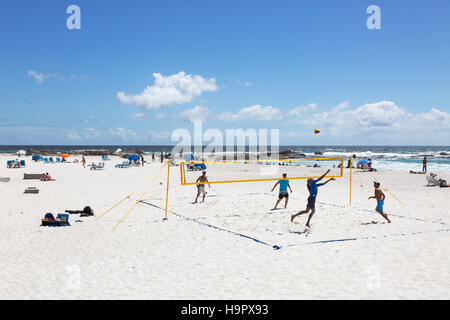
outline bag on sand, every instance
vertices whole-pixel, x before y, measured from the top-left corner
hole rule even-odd
[[[69,222],[68,221],[68,215],[59,214],[59,218],[57,219],[56,220],[52,213],[47,213],[43,219],[41,219],[41,226],[57,227],[66,226],[70,226]]]
[[[80,215],[81,217],[86,216],[93,216],[94,214],[94,212],[90,206],[85,206],[87,207],[84,207],[83,211]]]
[[[446,180],[440,180],[439,186],[442,188],[446,188],[449,187],[447,184]]]
[[[70,214],[80,214],[80,217],[93,216],[94,214],[94,212],[90,206],[87,206],[82,209],[84,210],[66,210],[64,211]]]

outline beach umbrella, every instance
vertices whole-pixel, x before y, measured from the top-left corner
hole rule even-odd
[[[123,157],[128,159],[128,158],[132,155],[128,153],[123,156]]]
[[[139,155],[130,155],[128,158],[129,161],[136,161],[136,162],[140,160],[140,159]]]
[[[364,159],[357,162],[362,165],[370,163],[369,162],[369,160]]]
[[[18,155],[26,155],[26,151],[24,150],[20,150],[15,153]]]
[[[63,158],[67,158],[71,156],[68,154],[61,154],[62,159]]]
[[[119,148],[115,151],[115,153],[119,153],[123,151],[121,150],[123,149]]]

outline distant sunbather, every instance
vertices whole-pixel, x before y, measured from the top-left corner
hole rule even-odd
[[[47,173],[43,174],[42,173],[41,180],[42,181],[56,181]]]
[[[410,172],[408,173],[413,174],[425,174],[425,172],[417,171],[410,170]]]

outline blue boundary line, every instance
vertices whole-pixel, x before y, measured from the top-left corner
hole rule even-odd
[[[281,250],[281,248],[297,246],[306,245],[319,244],[337,242],[353,241],[358,240],[365,240],[379,238],[395,237],[402,236],[414,235],[431,233],[438,232],[449,232],[450,228],[445,228],[447,229],[441,229],[430,231],[416,232],[408,233],[392,234],[380,236],[363,237],[359,238],[336,239],[334,240],[316,241],[304,243],[292,244],[280,247]]]
[[[221,231],[227,232],[238,236],[252,240],[260,244],[271,247],[275,250],[280,250],[289,247],[298,246],[330,243],[372,239],[413,235],[424,234],[435,232],[446,232],[450,231],[450,228],[436,230],[430,231],[423,231],[408,233],[391,234],[387,235],[380,236],[360,237],[339,239],[325,240],[315,241],[303,243],[294,244],[290,244],[282,246],[276,245],[272,245],[265,242],[249,236],[230,230],[199,221],[195,219],[184,216],[173,211],[171,211],[172,214],[185,220],[195,222],[195,223]],[[164,209],[158,206],[140,199],[140,202],[159,209],[164,211]],[[431,222],[422,219],[407,217],[405,216],[395,215],[399,217],[412,219],[424,222]],[[341,208],[346,208],[349,206],[342,206],[320,202],[317,203],[326,205],[333,206]],[[351,207],[357,210],[365,212],[374,213],[371,211],[366,209],[362,209]],[[250,193],[246,195],[269,194],[269,193]],[[436,222],[432,221],[431,223],[437,223],[446,225],[446,223],[440,222]],[[218,196],[225,196],[223,195],[215,195]]]
[[[448,225],[447,223],[438,221],[430,221],[418,218],[399,215],[390,213],[389,215],[406,219],[410,219],[418,221],[437,224],[444,225]],[[320,204],[337,207],[340,208],[345,208],[349,207],[354,209],[358,211],[374,214],[375,212],[376,211],[372,210],[358,208],[351,206],[336,205],[318,201],[317,203]],[[248,195],[271,195],[275,197],[275,196],[277,196],[272,193],[262,192],[264,193],[260,193],[252,192],[254,193],[238,194],[243,196]],[[220,195],[212,195],[206,196],[207,198],[218,197],[224,197],[228,195],[222,195],[218,194]],[[148,199],[151,200],[164,200],[161,198],[156,198],[154,199]],[[291,199],[298,200],[300,201],[302,199],[296,198],[292,198],[291,196]],[[192,198],[190,197],[182,197],[182,199],[187,198]]]
[[[171,211],[172,214],[181,218],[185,220],[194,222],[198,224],[212,228],[218,230],[226,232],[242,237],[249,239],[261,244],[272,247],[275,250],[279,250],[281,247],[274,245],[269,244],[265,242],[249,236],[233,231],[229,230],[206,223],[202,222],[201,222],[196,219],[194,219],[184,216],[173,211]],[[159,209],[164,210],[164,209],[160,207],[142,200],[140,202],[154,207]]]

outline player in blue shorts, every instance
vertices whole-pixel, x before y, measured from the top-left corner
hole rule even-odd
[[[392,223],[391,222],[386,213],[384,213],[384,209],[383,209],[385,197],[385,195],[381,189],[380,188],[380,183],[375,181],[374,180],[375,195],[368,198],[369,200],[372,199],[376,199],[377,201],[377,205],[375,209],[375,210],[383,216],[388,222],[388,223]]]
[[[336,179],[332,178],[323,183],[317,183],[320,181],[331,171],[327,170],[321,177],[315,180],[311,178],[307,180],[307,187],[309,191],[310,194],[308,198],[308,201],[306,209],[298,213],[291,216],[291,223],[298,216],[304,214],[305,214],[311,211],[306,224],[307,227],[310,228],[310,223],[311,219],[315,212],[315,204],[318,191],[318,187],[322,186],[326,184],[331,181],[333,181]]]
[[[279,196],[279,198],[273,210],[275,210],[283,198],[285,198],[285,209],[286,209],[288,202],[289,195],[287,190],[289,187],[289,189],[292,194],[292,190],[289,183],[289,180],[279,180],[274,186],[271,191],[272,193],[278,184],[280,185]],[[285,179],[287,178],[287,174],[285,172],[283,175],[283,179]]]

